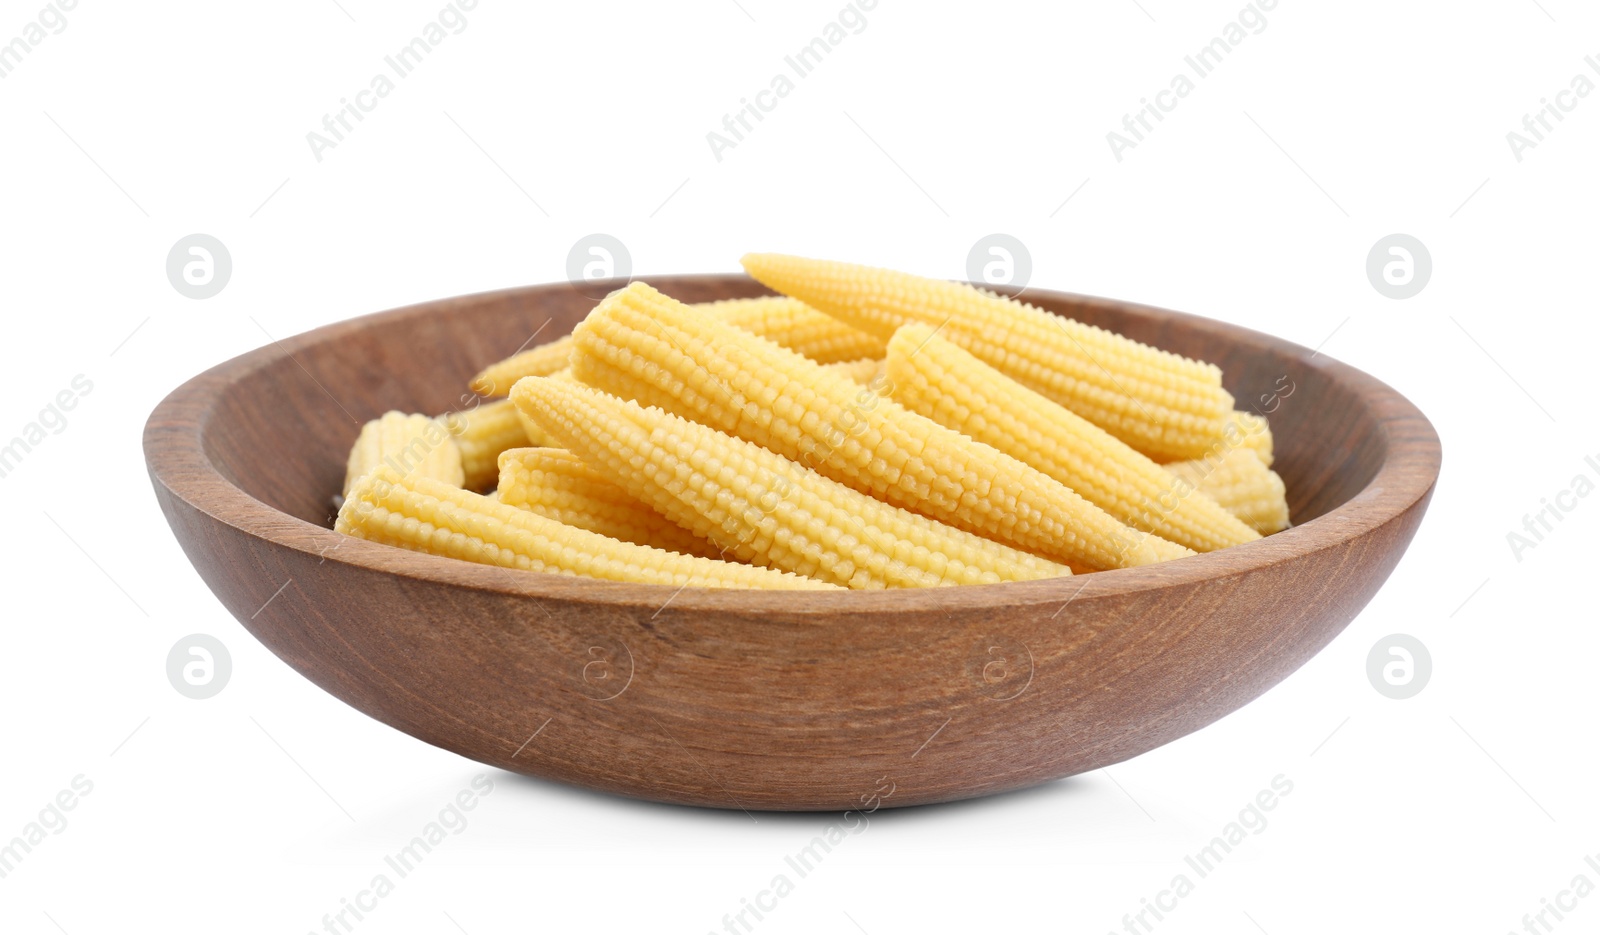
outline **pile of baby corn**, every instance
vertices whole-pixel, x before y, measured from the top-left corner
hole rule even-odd
[[[605,297],[571,334],[489,366],[470,385],[485,401],[472,410],[435,417],[391,412],[365,425],[351,452],[336,530],[362,539],[470,561],[545,572],[684,587],[803,589],[916,587],[1020,581],[1150,564],[1249,542],[1289,526],[1284,484],[1272,469],[1272,438],[1265,418],[1236,410],[1217,369],[971,286],[850,264],[754,253],[742,259],[746,271],[780,295],[688,306],[638,281]]]

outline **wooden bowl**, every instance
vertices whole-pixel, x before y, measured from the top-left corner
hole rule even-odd
[[[1031,289],[1026,298],[1041,306],[1222,367],[1239,406],[1269,414],[1296,527],[1254,543],[1159,565],[1034,582],[886,592],[797,593],[687,589],[588,580],[477,565],[342,537],[331,531],[332,506],[359,423],[390,409],[436,413],[468,406],[467,378],[538,333],[541,342],[567,332],[613,285],[544,285],[432,302],[334,324],[242,355],[184,383],[154,410],[143,440],[154,489],[176,537],[210,589],[256,638],[317,685],[372,717],[430,743],[496,767],[612,793],[666,802],[752,810],[842,810],[941,802],[1024,787],[1123,761],[1194,731],[1245,704],[1301,666],[1352,620],[1390,573],[1421,521],[1440,466],[1440,442],[1426,417],[1387,385],[1319,353],[1242,328],[1154,308]],[[652,285],[689,302],[766,294],[743,275],[653,277]]]

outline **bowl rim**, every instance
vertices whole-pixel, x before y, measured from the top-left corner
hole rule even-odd
[[[345,536],[264,503],[230,481],[206,456],[203,438],[223,392],[235,381],[294,356],[297,351],[384,322],[436,314],[455,306],[575,287],[559,282],[488,291],[419,303],[347,319],[267,344],[221,363],[183,382],[155,407],[146,424],[142,443],[151,479],[196,510],[253,538],[324,561],[455,587],[544,600],[675,611],[735,612],[802,620],[853,614],[978,610],[1002,606],[1064,609],[1069,603],[1226,579],[1346,544],[1397,519],[1432,492],[1442,459],[1439,437],[1429,420],[1402,394],[1365,372],[1292,342],[1216,319],[1137,303],[1029,287],[1020,297],[1103,307],[1125,314],[1203,324],[1224,337],[1271,348],[1351,389],[1374,416],[1385,445],[1385,458],[1363,489],[1325,514],[1257,541],[1158,564],[1040,580],[926,589],[808,592],[801,602],[790,591],[696,588],[617,582],[485,565],[412,551]],[[644,277],[669,294],[675,285],[755,281],[735,272]],[[591,283],[585,291],[609,290],[611,283]]]

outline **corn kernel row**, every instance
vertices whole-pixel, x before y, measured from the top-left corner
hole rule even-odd
[[[1285,485],[1280,476],[1261,461],[1258,451],[1240,447],[1213,457],[1167,464],[1165,469],[1212,500],[1262,535],[1269,535],[1290,527]]]
[[[573,453],[554,447],[515,448],[500,455],[497,494],[502,503],[532,511],[565,524],[625,541],[690,555],[721,559],[719,548],[668,520],[593,470]]]
[[[445,424],[424,415],[391,411],[364,424],[349,454],[343,491],[346,495],[357,482],[376,469],[387,466],[402,474],[427,477],[460,487],[464,481],[463,463],[460,452]]]

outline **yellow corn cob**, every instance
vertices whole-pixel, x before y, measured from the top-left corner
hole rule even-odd
[[[1270,467],[1274,461],[1273,438],[1267,419],[1263,416],[1251,412],[1237,411],[1232,414],[1230,421],[1232,427],[1225,436],[1224,445],[1236,434],[1240,442],[1238,447],[1244,447],[1254,452],[1266,467]]]
[[[1163,464],[1186,460],[1220,459],[1225,453],[1242,448],[1252,452],[1269,468],[1274,462],[1274,439],[1267,419],[1263,416],[1247,411],[1234,411],[1230,416],[1224,427],[1223,437],[1210,445],[1199,459],[1156,459]]]
[[[391,411],[364,425],[349,454],[343,491],[347,495],[358,480],[380,466],[388,465],[403,473],[428,477],[459,487],[464,483],[463,464],[461,454],[444,424],[424,415]]]
[[[477,490],[490,486],[498,475],[498,458],[501,452],[513,448],[542,444],[542,438],[528,435],[515,407],[505,400],[493,402],[483,402],[470,410],[445,414],[440,418],[448,429],[460,452],[466,487]]]
[[[523,431],[525,440],[520,447],[531,445],[538,447],[558,447],[555,442],[545,435],[535,422],[513,406]]]
[[[1285,486],[1280,476],[1261,462],[1256,452],[1246,448],[1235,448],[1217,457],[1173,463],[1163,466],[1176,477],[1194,486],[1242,521],[1263,535],[1274,533],[1289,527],[1290,523]]]
[[[842,375],[863,386],[867,386],[883,372],[883,360],[864,358],[857,360],[833,363],[824,365],[832,372]]]
[[[493,364],[479,372],[469,383],[470,388],[478,394],[489,397],[502,396],[508,393],[512,385],[523,376],[545,376],[567,367],[571,344],[570,337],[564,336],[544,344],[539,345]]]
[[[573,374],[583,382],[702,423],[757,444],[875,497],[1036,554],[1097,569],[1142,565],[1192,554],[1188,549],[1128,527],[1036,469],[910,411],[800,355],[725,324],[637,282],[606,297],[574,332]]]
[[[559,448],[558,443],[546,436],[536,423],[514,406],[510,407],[516,413],[527,440],[521,444],[527,446],[551,448]],[[550,379],[573,380],[570,367],[565,367],[547,375]],[[509,400],[499,400],[496,405],[510,405]],[[570,341],[569,337],[561,340]]]
[[[725,553],[743,560],[857,588],[918,587],[1037,579],[1069,574],[1068,568],[890,505],[824,477],[762,447],[655,409],[648,409],[600,391],[541,378],[520,380],[513,390],[513,400],[596,471],[680,525],[721,545]]]
[[[941,335],[1015,379],[1086,418],[1154,459],[1199,458],[1222,434],[1234,400],[1222,387],[1217,367],[1187,359],[972,286],[857,265],[772,254],[748,254],[741,261],[748,273],[763,283],[885,340],[903,323],[919,322],[941,328]]]
[[[1044,472],[1126,524],[1203,553],[1260,538],[1257,533],[1205,495],[1180,482],[1153,461],[1081,417],[1000,373],[922,324],[908,324],[898,329],[888,344],[885,387],[895,401],[951,429],[962,432]]]
[[[632,582],[682,586],[742,588],[827,589],[833,585],[764,568],[678,554],[631,543],[625,543],[426,478],[406,478],[390,468],[380,467],[356,484],[346,498],[334,529],[342,533],[386,544],[491,565]]]
[[[882,358],[884,351],[883,341],[787,296],[767,296],[747,299],[733,299],[699,304],[694,307],[713,313],[730,324],[773,341],[824,364],[848,361],[869,357]],[[571,337],[562,337],[492,365],[474,377],[470,385],[474,391],[486,396],[506,395],[517,379],[526,376],[549,376],[567,367],[571,344]]]
[[[625,541],[690,555],[721,559],[721,551],[709,541],[672,522],[586,466],[576,455],[558,448],[536,447],[510,450],[501,454],[498,492],[501,502],[531,511],[566,524]]]
[[[734,299],[700,304],[693,307],[711,312],[730,324],[772,341],[822,364],[851,361],[863,358],[882,358],[885,352],[883,340],[851,326],[796,299],[785,296],[768,296],[750,299]]]

